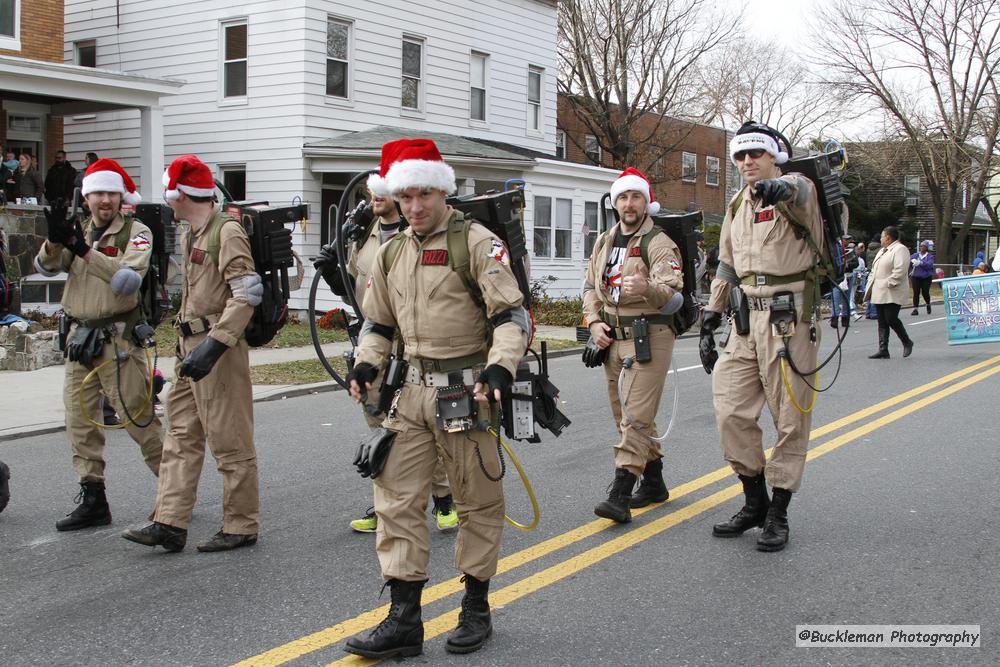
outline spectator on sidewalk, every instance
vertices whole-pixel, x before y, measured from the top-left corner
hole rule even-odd
[[[54,203],[60,199],[67,202],[71,200],[75,182],[77,177],[77,170],[67,161],[65,151],[60,150],[55,153],[55,161],[48,171],[45,180],[45,191],[47,200]]]
[[[87,152],[85,158],[85,164],[83,169],[76,174],[74,185],[74,189],[81,188],[82,186],[82,180],[85,172],[93,163],[97,162],[99,158],[97,153],[93,152]]]
[[[910,273],[912,289],[912,299],[913,309],[910,316],[915,316],[919,314],[918,308],[920,295],[922,294],[926,305],[927,314],[931,314],[930,287],[935,275],[934,267],[935,257],[931,247],[932,241],[924,240],[920,242],[918,251],[910,255],[910,262],[912,267]],[[985,262],[982,258],[977,266],[982,263],[985,267]]]
[[[4,153],[4,159],[0,167],[0,183],[2,183],[5,198],[8,203],[14,203],[17,196],[17,181],[15,175],[19,167],[18,161],[15,155],[11,150]]]
[[[21,199],[24,204],[28,198],[33,198],[36,203],[41,203],[44,190],[44,182],[38,170],[33,168],[31,163],[32,157],[26,153],[21,153],[18,158],[18,168],[14,174],[14,179],[16,183],[15,197]]]

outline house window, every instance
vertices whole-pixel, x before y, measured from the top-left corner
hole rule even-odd
[[[566,155],[566,136],[565,132],[561,130],[557,130],[556,137],[555,157],[558,159],[565,159]]]
[[[235,202],[247,200],[246,189],[246,170],[245,165],[232,165],[230,166],[220,166],[220,170],[223,184]]]
[[[223,94],[224,98],[245,97],[247,93],[248,56],[247,39],[247,23],[245,19],[238,22],[227,23],[222,25],[224,50],[223,57]]]
[[[344,98],[349,98],[349,85],[350,81],[349,60],[351,29],[351,24],[328,16],[327,31],[326,91],[329,96]]]
[[[572,253],[571,247],[572,239],[572,200],[560,198],[556,200],[555,239],[555,257],[560,258],[572,258]]]
[[[421,103],[421,87],[423,48],[423,41],[415,38],[404,37],[402,43],[402,55],[401,70],[402,74],[401,85],[401,103],[404,108],[419,110]]]
[[[917,206],[919,202],[920,182],[919,176],[913,175],[909,175],[904,177],[904,190],[905,206]]]
[[[487,85],[487,55],[473,52],[470,61],[470,119],[480,121],[486,121]]]
[[[96,40],[74,42],[75,60],[76,65],[85,67],[96,68]]]
[[[595,135],[585,135],[585,153],[592,164],[600,166],[602,155],[601,147]]]
[[[681,177],[683,181],[696,181],[696,171],[697,155],[692,153],[682,152],[682,173]]]
[[[657,158],[653,164],[652,175],[655,180],[663,180],[665,177],[665,157],[661,156],[662,157]]]
[[[528,71],[528,117],[527,128],[531,131],[541,131],[542,115],[541,107],[542,95],[542,82],[543,70],[535,67],[530,67]]]
[[[0,0],[0,37],[4,37],[12,39],[18,39],[19,35],[19,2],[16,0]]]
[[[705,181],[706,185],[719,186],[720,184],[720,160],[718,157],[706,156],[706,170]]]
[[[590,258],[597,238],[604,229],[604,221],[600,213],[598,202],[585,202],[584,219],[584,229],[585,233],[584,242],[584,254],[585,258]]]
[[[552,201],[550,197],[534,196],[533,243],[534,257],[551,257]]]

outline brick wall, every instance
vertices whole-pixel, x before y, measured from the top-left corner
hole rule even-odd
[[[64,61],[64,0],[20,0],[21,18],[20,33],[21,51],[0,50],[0,55],[14,56],[44,61],[60,63]]]
[[[602,155],[601,166],[610,167],[636,166],[644,171],[653,184],[654,194],[664,207],[679,210],[687,210],[690,204],[708,214],[724,215],[727,200],[726,191],[727,138],[724,130],[708,126],[690,124],[668,118],[663,120],[651,140],[637,150],[637,165],[614,165],[606,153]],[[575,114],[564,96],[558,98],[557,121],[558,129],[566,133],[566,160],[587,165],[594,163],[584,152],[585,136],[591,132]],[[707,185],[706,180],[706,157],[714,157],[719,159],[718,185]],[[685,152],[696,155],[694,180],[682,180],[682,159]],[[647,136],[654,127],[658,119],[651,114],[635,125],[634,136]],[[676,146],[657,159],[663,148]]]

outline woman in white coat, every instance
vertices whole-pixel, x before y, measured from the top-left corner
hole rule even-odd
[[[881,246],[872,263],[864,299],[875,305],[877,315],[879,344],[878,351],[868,358],[875,359],[886,359],[890,357],[888,346],[890,329],[894,330],[903,345],[903,357],[908,357],[912,353],[913,343],[898,316],[901,306],[905,304],[909,295],[907,275],[910,264],[910,252],[899,240],[899,229],[894,226],[887,226],[881,233]]]

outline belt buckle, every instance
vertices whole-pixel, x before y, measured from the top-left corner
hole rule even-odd
[[[762,275],[756,275],[755,278],[755,285],[758,286],[764,286],[767,284],[766,281],[766,276]]]

